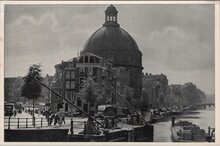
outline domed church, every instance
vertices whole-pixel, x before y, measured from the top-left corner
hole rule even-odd
[[[130,34],[120,27],[118,23],[118,18],[117,16],[118,12],[116,8],[112,5],[109,5],[105,11],[105,21],[102,27],[100,28],[92,34],[86,42],[82,51],[82,53],[89,52],[97,55],[112,61],[114,66],[116,67],[121,66],[126,68],[130,71],[129,86],[134,89],[134,94],[137,99],[141,96],[142,84],[142,53],[139,49],[137,44]]]

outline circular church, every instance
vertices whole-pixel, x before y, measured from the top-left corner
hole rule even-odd
[[[82,53],[86,53],[87,52],[92,53],[112,61],[115,67],[120,66],[125,67],[130,73],[129,82],[129,86],[133,88],[134,90],[134,94],[138,99],[141,95],[142,85],[142,53],[139,49],[137,44],[130,34],[120,27],[118,23],[118,18],[117,16],[118,12],[116,8],[112,5],[109,5],[105,11],[105,21],[102,27],[100,28],[91,35],[86,42],[83,48]]]

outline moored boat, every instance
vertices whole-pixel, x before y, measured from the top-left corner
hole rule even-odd
[[[206,138],[206,134],[204,129],[200,129],[200,127],[199,126],[187,121],[183,121],[175,122],[173,117],[172,119],[171,131],[172,135],[172,141],[177,142],[203,142],[207,141]]]

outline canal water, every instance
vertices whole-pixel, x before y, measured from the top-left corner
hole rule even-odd
[[[207,109],[205,110],[197,110],[195,113],[191,114],[184,114],[176,117],[176,121],[183,120],[181,121],[186,120],[195,124],[199,126],[206,131],[207,134],[208,130],[209,125],[211,128],[215,127],[215,113],[214,109]],[[171,119],[168,120],[163,122],[159,122],[154,124],[154,141],[157,142],[172,142],[171,137],[171,133],[170,129],[171,123]]]

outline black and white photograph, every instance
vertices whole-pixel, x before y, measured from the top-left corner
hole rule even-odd
[[[14,142],[60,142],[64,143],[89,142],[140,142],[149,143],[154,142],[167,143],[216,143],[217,112],[216,108],[219,84],[216,80],[218,68],[216,63],[219,56],[219,31],[219,5],[218,1],[185,3],[177,2],[134,2],[98,1],[94,2],[72,1],[65,2],[57,1],[25,1],[21,2],[5,1],[1,3],[2,36],[2,50],[1,71],[3,68],[2,81],[1,105],[2,121],[1,135],[3,143]]]

